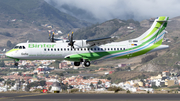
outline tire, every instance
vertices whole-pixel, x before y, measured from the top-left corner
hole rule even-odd
[[[18,66],[18,63],[13,64],[16,66]]]
[[[89,67],[91,63],[89,62],[91,61],[85,61],[84,64],[85,67]]]
[[[80,62],[74,62],[74,66],[80,66]]]

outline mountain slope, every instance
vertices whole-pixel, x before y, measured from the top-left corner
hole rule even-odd
[[[90,23],[79,20],[76,18],[62,12],[58,10],[44,1],[45,0],[1,0],[0,3],[0,40],[1,38],[0,43],[1,43],[0,47],[4,47],[6,46],[6,42],[9,40],[13,43],[25,42],[26,40],[35,41],[49,41],[48,39],[48,35],[47,31],[50,30],[58,31],[58,30],[62,31],[63,34],[68,34],[71,30],[88,26],[90,25]],[[11,35],[9,36],[5,35],[2,33],[8,33]],[[53,27],[51,28],[47,28],[47,26]]]
[[[126,21],[118,19],[113,19],[111,20],[110,20],[100,24],[96,24],[86,28],[82,29],[79,30],[74,33],[76,39],[88,39],[99,38],[111,36],[117,36],[122,37],[126,36],[130,34],[136,30],[140,27],[139,24],[140,26],[139,22],[132,20],[128,20]],[[132,29],[128,29],[128,27],[132,27]]]

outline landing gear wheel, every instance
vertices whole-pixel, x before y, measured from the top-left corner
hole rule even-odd
[[[18,63],[16,62],[13,64],[16,66],[18,66]]]
[[[18,61],[20,60],[14,60],[14,66],[18,66]]]
[[[76,66],[80,66],[80,62],[74,62],[75,67]]]
[[[90,65],[90,61],[85,61],[84,64],[85,67],[89,67]]]

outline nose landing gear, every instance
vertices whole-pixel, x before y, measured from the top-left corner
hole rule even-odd
[[[16,62],[15,61],[14,66],[18,66],[18,62]]]
[[[14,66],[18,66],[18,61],[20,60],[14,60]]]

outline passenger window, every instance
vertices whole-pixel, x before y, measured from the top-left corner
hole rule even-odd
[[[23,46],[23,49],[25,49],[25,46]]]
[[[79,51],[79,48],[76,49]]]
[[[108,49],[109,51],[109,48]]]
[[[66,49],[69,51],[69,48]]]
[[[93,49],[96,51],[96,48]]]
[[[110,49],[113,50],[113,48]]]
[[[122,48],[119,49],[122,50]]]
[[[46,51],[46,48],[43,50]]]
[[[63,51],[62,47],[61,50],[62,51]]]
[[[50,50],[49,48],[48,51]]]
[[[87,48],[88,50],[89,52],[89,48]]]
[[[81,52],[83,49],[84,48],[81,48]]]
[[[93,48],[91,48],[91,51],[93,51]]]
[[[125,51],[125,48],[124,49]]]
[[[116,49],[119,50],[119,48]]]
[[[59,47],[57,50],[59,51]]]
[[[101,48],[98,48],[98,52],[100,49]]]
[[[19,49],[22,49],[22,46],[19,46]]]
[[[56,51],[56,48],[54,48],[54,51]]]
[[[50,50],[53,51],[53,49]]]
[[[113,49],[116,50],[116,48]]]
[[[103,49],[106,50],[106,48]]]
[[[100,49],[103,50],[103,48]]]
[[[66,48],[64,48],[64,51],[66,51]]]

